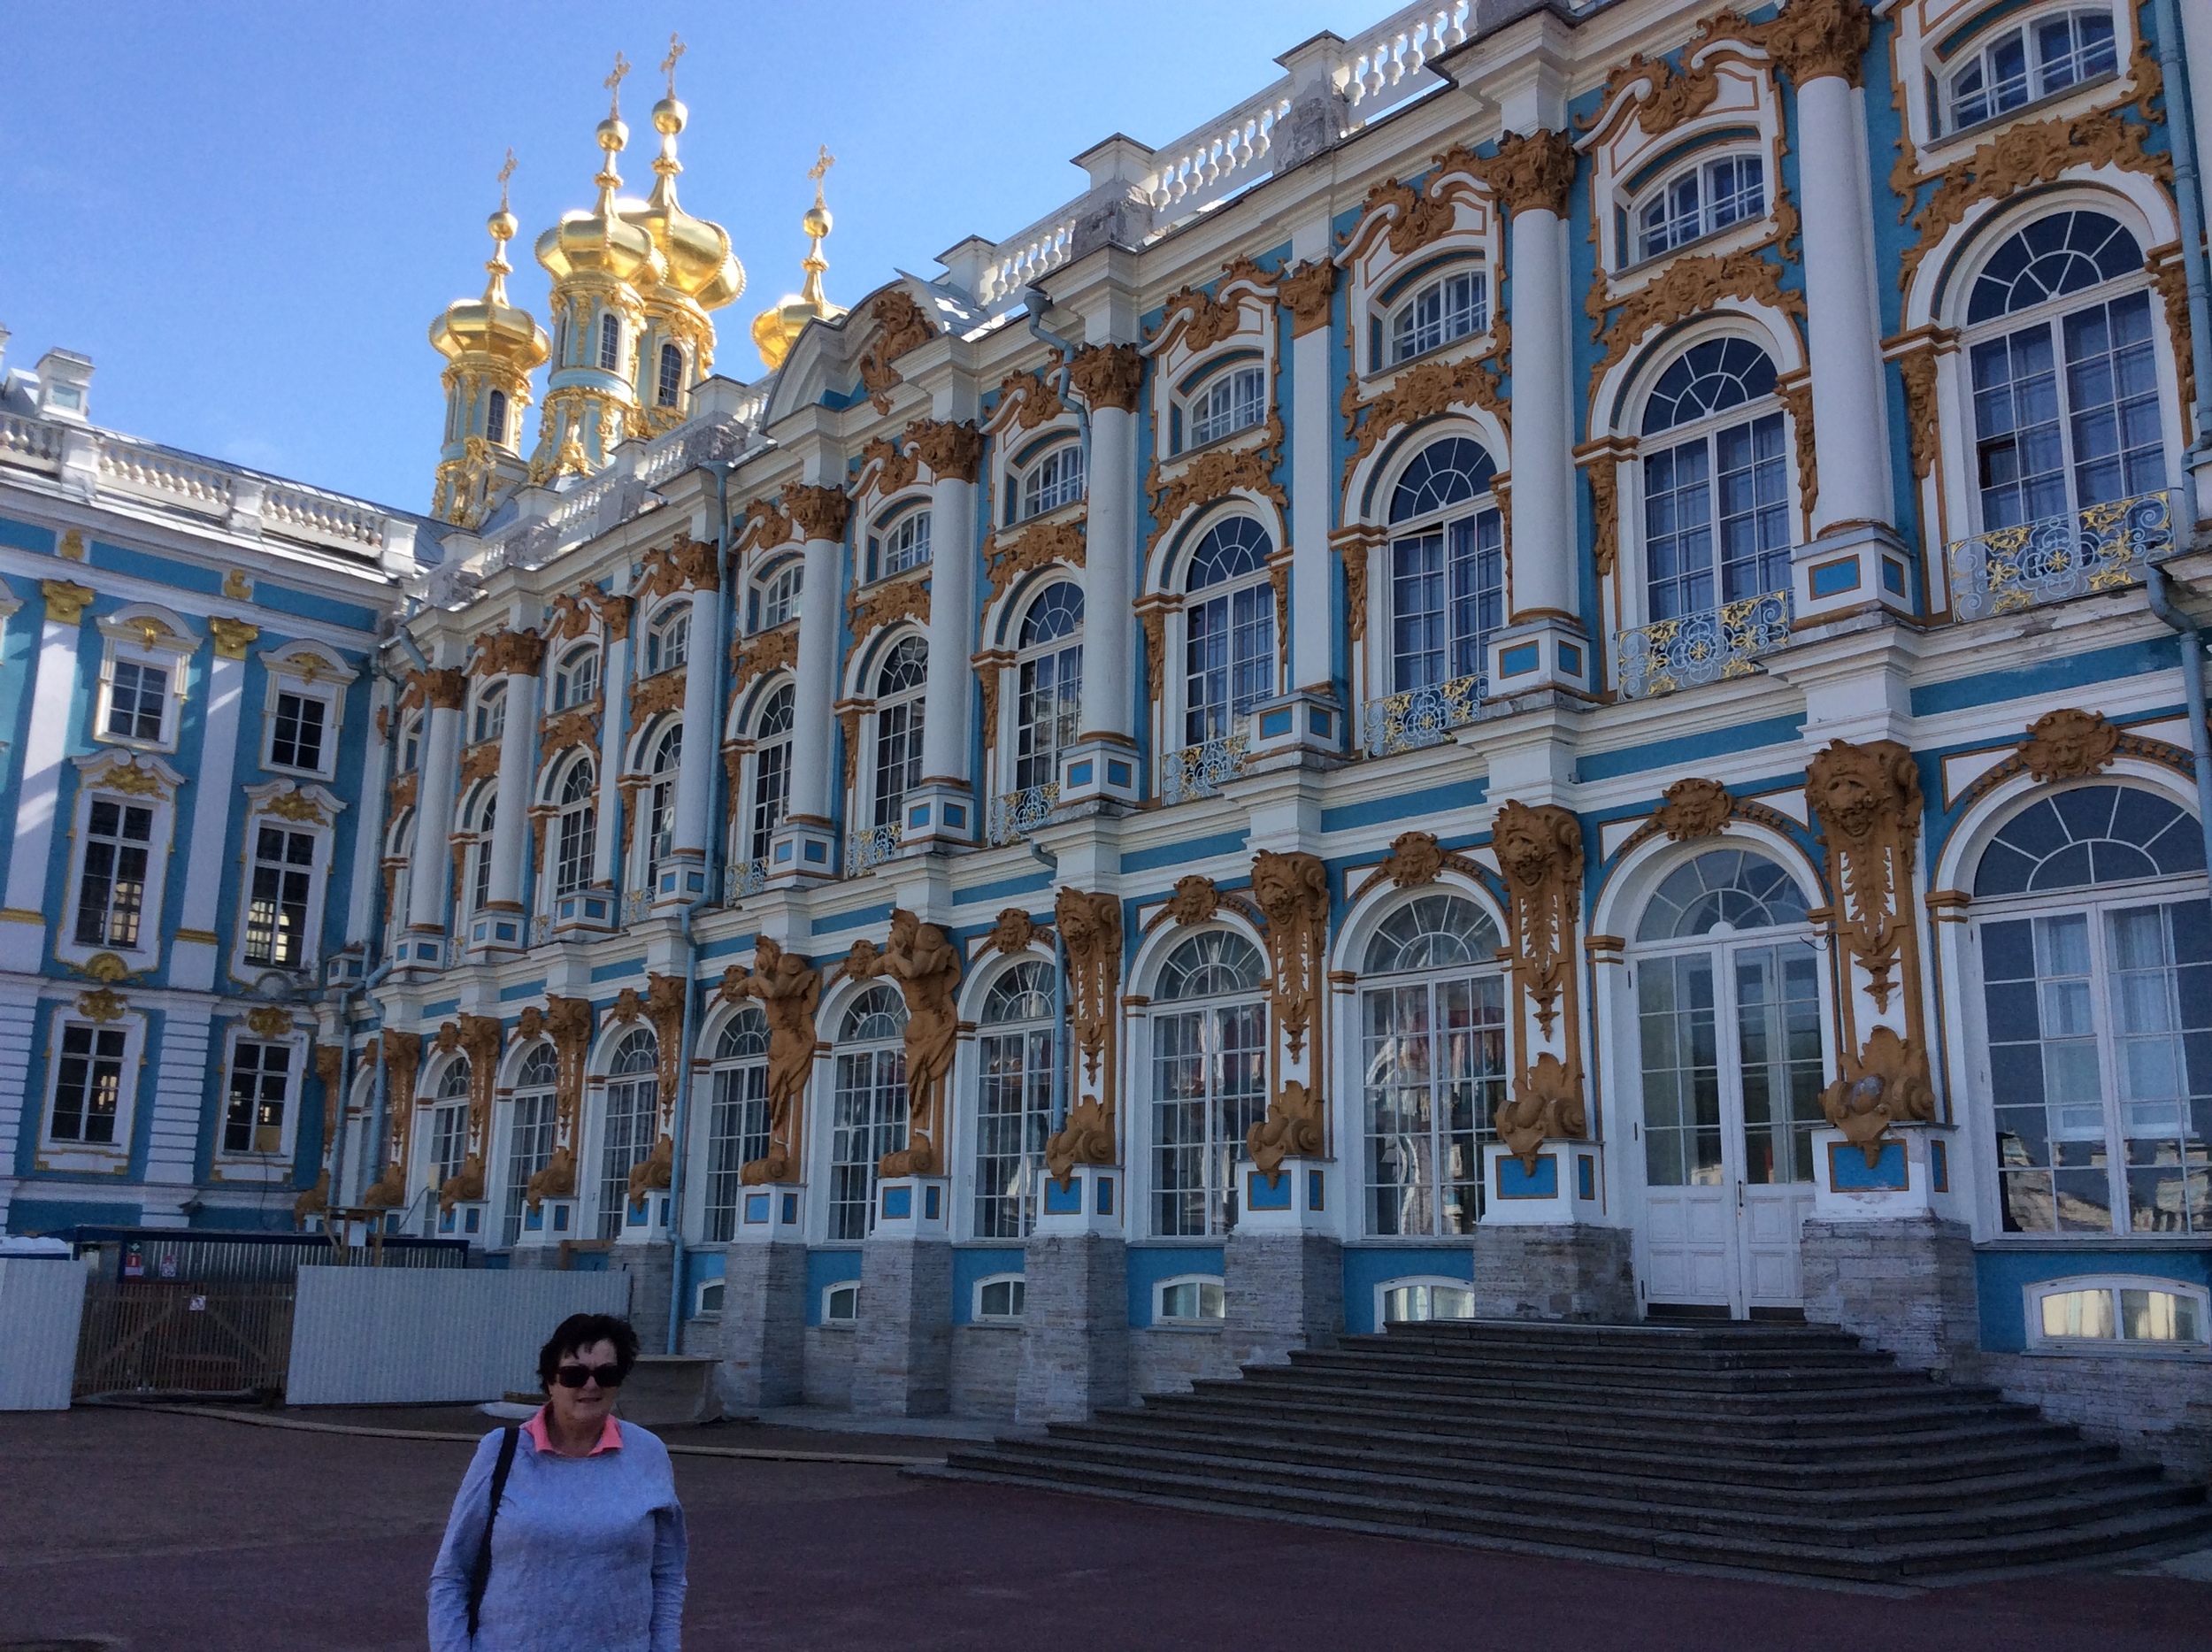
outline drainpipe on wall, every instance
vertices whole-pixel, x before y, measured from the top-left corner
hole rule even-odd
[[[1055,377],[1055,392],[1077,416],[1083,470],[1085,497],[1091,484],[1091,425],[1087,406],[1067,399],[1073,358],[1080,346],[1047,327],[1043,320],[1050,307],[1051,300],[1042,288],[1032,287],[1024,292],[1028,329],[1032,334],[1057,351],[1061,358]]]
[[[363,1167],[365,1184],[373,1171],[380,1179],[383,1166],[381,1159],[389,1106],[388,1064],[380,1050],[372,1103],[370,1142]],[[393,637],[417,670],[426,673],[431,667],[403,622]],[[392,757],[396,755],[401,718],[396,695],[386,734],[388,754],[386,799],[389,796]],[[365,980],[361,991],[368,994],[388,976],[396,960],[388,957]],[[386,677],[404,692],[401,674],[391,670],[388,661],[379,661]],[[382,814],[383,800],[380,800],[380,837],[389,827]],[[373,941],[380,934],[383,926],[373,924]],[[378,902],[381,901],[380,877]]]
[[[1065,1127],[1067,1106],[1065,1088],[1071,1042],[1069,1028],[1066,987],[1067,961],[1064,941],[1056,921],[1054,926],[1053,1036],[1053,1059],[1049,1108],[1052,1132],[1056,1133]],[[1024,840],[1028,853],[1045,867],[1049,880],[1057,881],[1057,857],[1042,849],[1033,838]]]
[[[2189,105],[2194,96],[2212,96],[2212,89],[2190,87],[2185,58],[2180,10],[2175,0],[2154,0],[2159,61],[2163,84],[2185,280],[2195,385],[2195,404],[2192,413],[2194,438],[2189,459],[2200,463],[2212,449],[2212,275],[2208,275],[2200,167]],[[2193,470],[2185,465],[2183,490],[2184,513],[2183,547],[2193,542],[2199,515]],[[2204,786],[2203,760],[2200,753],[2200,787]],[[2195,714],[2199,726],[2203,722],[2200,703]],[[2164,615],[2154,597],[2154,611]]]
[[[2190,727],[2190,743],[2193,759],[2200,826],[2205,836],[2207,864],[2212,867],[2212,728],[2208,730],[2203,641],[2198,623],[2172,603],[2169,579],[2162,566],[2153,564],[2146,567],[2146,588],[2151,611],[2179,634],[2182,677]]]

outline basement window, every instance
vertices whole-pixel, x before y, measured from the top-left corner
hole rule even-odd
[[[857,1323],[860,1287],[856,1280],[827,1287],[823,1296],[822,1323],[826,1325],[850,1328]]]
[[[979,1322],[999,1322],[1019,1320],[1025,1313],[1025,1279],[1020,1273],[989,1277],[979,1280],[975,1287],[974,1317]]]
[[[1160,1324],[1201,1325],[1223,1321],[1225,1318],[1225,1297],[1223,1279],[1217,1276],[1191,1275],[1164,1280],[1156,1288],[1156,1322]]]
[[[2110,1276],[2045,1281],[2027,1287],[2027,1325],[2030,1345],[2054,1348],[2202,1349],[2212,1323],[2204,1287],[2154,1277]]]
[[[1378,1287],[1379,1321],[1385,1324],[1446,1319],[1471,1319],[1474,1318],[1474,1294],[1465,1283],[1448,1279],[1419,1278],[1387,1281]]]

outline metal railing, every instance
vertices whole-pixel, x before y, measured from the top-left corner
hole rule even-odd
[[[1480,715],[1480,706],[1488,691],[1487,678],[1478,673],[1399,693],[1369,703],[1364,709],[1365,741],[1371,755],[1382,756],[1441,743],[1452,729],[1473,723]]]
[[[725,905],[733,905],[744,899],[760,893],[766,886],[769,874],[769,860],[764,857],[731,863],[725,869]]]
[[[1051,819],[1058,803],[1060,787],[1056,780],[992,798],[987,816],[987,840],[992,845],[1003,845],[1025,838]]]
[[[1162,760],[1161,799],[1170,805],[1193,799],[1219,795],[1219,785],[1234,776],[1242,765],[1248,745],[1248,735],[1239,734],[1220,737],[1165,754]]]
[[[641,924],[649,916],[653,895],[650,890],[638,889],[626,892],[623,897],[621,909],[623,924],[626,926]]]
[[[1618,642],[1617,678],[1623,698],[1646,698],[1752,673],[1757,658],[1787,643],[1791,634],[1792,603],[1788,591],[1776,591],[1740,599],[1705,611],[1661,620],[1621,633]]]
[[[902,841],[902,827],[897,822],[857,829],[849,835],[845,872],[847,877],[858,876],[889,860],[896,852]]]
[[[1955,622],[1965,622],[2133,584],[2139,580],[2144,565],[2170,554],[2174,545],[2169,495],[2163,491],[2088,506],[2075,513],[1996,530],[1955,542],[1947,548]]]

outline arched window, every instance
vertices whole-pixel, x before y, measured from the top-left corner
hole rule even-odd
[[[662,734],[655,746],[649,768],[648,786],[643,796],[644,858],[639,888],[649,895],[656,890],[661,864],[672,851],[676,813],[674,806],[682,754],[682,725],[672,724]]]
[[[582,646],[572,649],[563,657],[556,670],[553,688],[553,710],[557,712],[589,703],[596,697],[598,684],[598,651],[595,647]]]
[[[1187,938],[1169,954],[1153,996],[1152,1033],[1153,1099],[1151,1123],[1152,1232],[1156,1237],[1194,1237],[1225,1233],[1233,1224],[1238,1203],[1233,1171],[1249,1130],[1266,1110],[1267,1018],[1264,961],[1254,944],[1230,931],[1206,931]]]
[[[1048,587],[1031,605],[1020,628],[1015,729],[1015,788],[1021,791],[1056,781],[1060,754],[1074,743],[1080,724],[1083,598],[1079,587],[1062,580]]]
[[[1796,1232],[1811,1202],[1813,1132],[1826,1123],[1819,1100],[1827,1078],[1821,1005],[1822,963],[1801,890],[1780,866],[1748,848],[1711,848],[1672,870],[1645,904],[1630,963],[1639,1021],[1646,1210],[1652,1214],[1646,1250],[1649,1300],[1727,1307],[1740,1318],[1753,1308],[1797,1306]]]
[[[1969,302],[1969,350],[1982,532],[2068,516],[2085,508],[2155,491],[2164,485],[2165,465],[2147,275],[2138,242],[2119,222],[2099,212],[2055,212],[2026,226],[1996,248],[1976,280]]]
[[[1254,362],[1233,365],[1207,376],[1175,409],[1173,451],[1202,446],[1262,423],[1266,416],[1266,389],[1263,366]]]
[[[522,1233],[528,1181],[549,1164],[555,1141],[557,1116],[557,1059],[551,1044],[540,1041],[526,1056],[517,1075],[510,1111],[508,1170],[503,1193],[503,1245],[512,1248]]]
[[[457,1057],[450,1062],[442,1078],[429,1120],[429,1190],[433,1195],[424,1211],[423,1230],[426,1236],[434,1236],[440,1212],[436,1192],[463,1170],[466,1155],[471,1068],[466,1057]]]
[[[1482,1199],[1480,1144],[1495,1139],[1493,1119],[1507,1087],[1505,986],[1497,927],[1486,912],[1465,897],[1440,891],[1423,895],[1388,915],[1368,946],[1360,984],[1366,1141],[1364,1165],[1366,1233],[1378,1237],[1470,1233],[1478,1220]]]
[[[931,513],[926,508],[907,509],[879,526],[878,531],[868,537],[869,560],[868,576],[871,580],[887,578],[927,564],[931,558]]]
[[[494,444],[503,445],[506,441],[506,428],[508,411],[508,398],[503,391],[492,389],[488,399],[487,419],[487,439]]]
[[[881,1157],[906,1148],[909,1115],[903,1033],[908,1015],[897,989],[879,982],[860,994],[843,1017],[836,1057],[832,1140],[830,1237],[838,1240],[862,1240],[867,1233]]]
[[[1480,444],[1466,437],[1446,437],[1417,454],[1393,491],[1391,504],[1391,693],[1448,688],[1443,727],[1470,720],[1485,688],[1487,642],[1504,619],[1502,517],[1494,496],[1494,462]]]
[[[747,1004],[730,1019],[718,1038],[712,1065],[712,1098],[709,1125],[706,1212],[709,1239],[724,1242],[734,1238],[743,1165],[767,1156],[769,1135],[766,1060],[769,1031],[762,1010]]]
[[[927,668],[927,644],[921,637],[910,635],[896,642],[877,676],[874,724],[874,784],[872,820],[876,826],[895,825],[901,820],[905,794],[921,781],[924,697]]]
[[[1274,595],[1267,573],[1272,546],[1267,532],[1251,518],[1233,515],[1208,531],[1193,557],[1187,581],[1186,628],[1185,742],[1193,746],[1231,735],[1236,718],[1277,691]]]
[[[1488,327],[1487,281],[1484,270],[1461,267],[1422,284],[1393,311],[1390,321],[1390,365],[1401,363],[1463,338],[1480,334]]]
[[[616,1048],[606,1087],[602,1140],[598,1233],[603,1240],[620,1237],[629,1205],[628,1179],[632,1168],[650,1155],[658,1117],[657,1040],[651,1029],[637,1027],[625,1034]]]
[[[2137,787],[2099,783],[2045,795],[2005,823],[1975,867],[1972,909],[1983,981],[1985,1057],[1978,1073],[1994,1117],[2002,1226],[2006,1232],[2204,1233],[2212,1220],[2212,910],[2206,904],[2203,841],[2197,818],[2164,795]]]
[[[1765,213],[1763,161],[1756,154],[1735,154],[1704,159],[1681,170],[1666,180],[1634,207],[1638,260],[1649,259],[1740,222],[1756,219]]]
[[[419,766],[423,732],[423,717],[418,713],[403,724],[399,742],[399,767],[402,773],[416,772]]]
[[[1054,448],[1027,465],[1019,476],[1018,489],[1010,489],[1010,506],[1018,502],[1018,509],[1010,511],[1010,520],[1025,520],[1072,503],[1084,496],[1084,452],[1079,444],[1071,442]]]
[[[475,841],[472,852],[473,863],[470,911],[481,911],[488,903],[494,846],[496,804],[496,795],[488,794],[477,822]]]
[[[473,741],[478,742],[499,739],[503,733],[505,722],[505,683],[496,682],[482,687],[477,695],[474,716]]]
[[[976,1122],[974,1238],[1025,1239],[1033,1226],[1039,1189],[1044,1174],[1042,1156],[1050,1127],[1054,1030],[1051,988],[1047,966],[1038,960],[1019,961],[991,984],[982,1008]]]
[[[787,803],[795,704],[795,688],[787,682],[772,691],[756,722],[747,860],[765,861],[774,832],[780,823]]]
[[[1746,340],[1731,337],[1694,344],[1665,369],[1650,396],[1644,413],[1644,547],[1648,619],[1655,620],[1706,613],[1724,604],[1789,588],[1791,504],[1782,413],[1774,392],[1776,372],[1767,355]]]
[[[1993,119],[2093,78],[2116,73],[2117,60],[2112,17],[2108,10],[2057,12],[1994,34],[1975,48],[1947,81],[1945,130],[1953,133]]]
[[[803,568],[803,561],[793,557],[776,565],[761,577],[755,588],[753,631],[766,630],[783,624],[799,614]]]
[[[684,665],[687,662],[690,614],[689,602],[679,602],[655,619],[646,634],[646,675],[650,676]]]
[[[588,757],[577,758],[564,778],[557,799],[558,813],[556,825],[554,892],[557,897],[581,891],[591,880],[596,823],[595,772]]]
[[[657,394],[657,405],[672,408],[678,403],[682,387],[683,355],[679,346],[672,342],[664,342],[659,353]]]
[[[598,359],[598,365],[603,370],[610,372],[618,371],[619,366],[621,335],[620,324],[613,313],[603,313],[601,318]]]

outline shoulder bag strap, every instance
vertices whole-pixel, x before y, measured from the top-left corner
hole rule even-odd
[[[519,1427],[511,1425],[503,1429],[503,1438],[489,1490],[488,1512],[480,1547],[472,1570],[468,1602],[467,1627],[472,1641],[478,1632],[480,1607],[491,1574],[493,1531],[517,1450]]]

